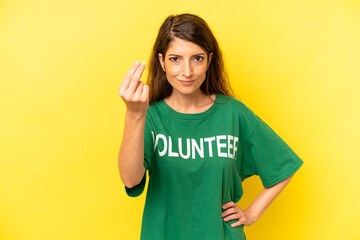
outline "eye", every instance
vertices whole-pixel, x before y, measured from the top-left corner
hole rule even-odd
[[[173,62],[177,61],[178,59],[178,57],[170,57],[169,60]]]
[[[197,56],[196,55],[195,60],[201,62],[204,58],[201,56]]]

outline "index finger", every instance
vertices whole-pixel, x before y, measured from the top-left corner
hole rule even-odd
[[[127,89],[130,83],[130,81],[132,77],[136,71],[139,67],[140,65],[140,61],[136,61],[131,67],[129,71],[126,74],[121,84],[120,91],[123,91]]]

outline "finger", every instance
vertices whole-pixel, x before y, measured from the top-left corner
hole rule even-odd
[[[133,96],[133,101],[139,101],[141,99],[141,95],[143,91],[143,86],[144,86],[143,82],[139,81],[138,84],[138,85]]]
[[[132,66],[128,72],[126,74],[121,84],[119,92],[120,95],[127,89],[129,85],[133,75],[138,68],[139,68],[140,64],[139,60],[138,62],[137,60]]]
[[[144,102],[145,101],[149,100],[149,86],[144,84],[142,93],[141,98]]]
[[[144,62],[142,63],[141,63],[139,67],[136,71],[132,77],[132,78],[130,82],[130,84],[127,90],[130,92],[134,92],[137,86],[143,72],[145,68],[146,64]]]
[[[239,215],[234,213],[235,214],[232,214],[222,219],[225,221],[225,222],[236,219],[239,219],[240,218]]]
[[[233,208],[231,208],[227,210],[222,213],[222,217],[228,216],[229,215],[233,213],[235,213],[235,209]]]
[[[221,207],[224,209],[226,209],[234,205],[233,201],[229,201],[231,202],[228,202]]]
[[[232,224],[231,223],[231,227],[236,227],[244,224],[244,223],[242,219],[238,219],[240,220],[236,222]]]

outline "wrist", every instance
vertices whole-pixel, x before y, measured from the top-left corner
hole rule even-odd
[[[244,210],[248,213],[248,214],[253,220],[254,222],[258,220],[260,216],[257,212],[250,208],[248,208]]]
[[[146,111],[145,113],[135,112],[128,110],[126,110],[126,114],[125,115],[126,119],[140,121],[142,121],[146,119]]]

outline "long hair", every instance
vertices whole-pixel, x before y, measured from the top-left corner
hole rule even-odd
[[[176,37],[188,41],[190,41],[200,46],[207,54],[209,61],[209,55],[212,51],[213,56],[206,74],[205,80],[200,87],[202,92],[209,96],[215,93],[222,94],[228,96],[233,96],[233,92],[230,85],[227,73],[225,72],[222,54],[218,44],[207,23],[201,17],[191,14],[186,13],[184,14],[168,16],[160,27],[149,61],[149,69],[147,83],[149,86],[149,102],[150,104],[167,97],[172,93],[172,87],[166,79],[166,74],[162,68],[157,54],[160,53],[165,57],[169,44]]]

